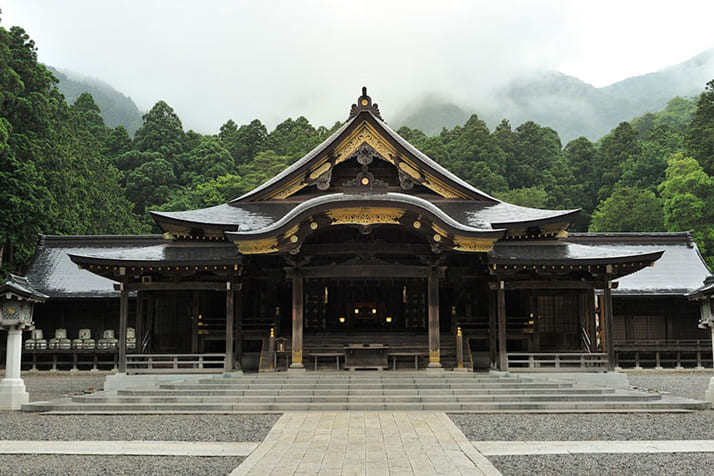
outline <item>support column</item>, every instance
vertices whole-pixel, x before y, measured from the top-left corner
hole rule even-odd
[[[303,308],[304,294],[303,289],[304,279],[301,273],[297,269],[293,271],[292,282],[292,343],[291,347],[292,351],[292,357],[290,367],[291,370],[304,370],[303,359]]]
[[[504,371],[508,371],[507,346],[507,322],[506,315],[505,292],[504,281],[499,281],[497,292],[497,309],[498,331],[498,344],[499,366],[499,370]]]
[[[118,373],[126,373],[127,362],[126,361],[126,342],[128,322],[128,296],[127,281],[125,277],[123,277],[120,286],[120,304],[119,327],[118,350]]]
[[[615,367],[614,331],[614,324],[612,304],[612,294],[611,290],[612,282],[608,280],[604,289],[603,297],[601,305],[601,312],[605,327],[605,343],[608,362],[607,367],[608,371],[613,371]]]
[[[586,307],[585,305],[586,313],[587,327],[590,338],[590,352],[597,353],[597,326],[595,320],[596,316],[595,305],[595,300],[596,298],[594,290],[590,290],[585,292]]]
[[[21,377],[22,330],[15,327],[8,329],[5,378],[0,381],[0,410],[19,410],[21,405],[29,402],[29,395],[26,391],[25,384]]]
[[[241,357],[242,353],[242,294],[242,282],[236,285],[234,294],[235,298],[234,307],[234,364],[234,369],[237,371],[242,371]]]
[[[192,294],[191,321],[192,325],[191,344],[191,353],[195,354],[203,351],[203,348],[199,349],[199,332],[203,332],[200,326],[202,324],[199,319],[200,309],[200,291],[194,290]]]
[[[497,307],[496,300],[496,295],[493,291],[489,291],[489,360],[491,369],[495,369],[497,365],[497,348],[498,342],[496,308]]]
[[[226,318],[225,331],[225,348],[224,371],[229,372],[233,370],[234,362],[234,291],[232,286],[232,282],[229,279],[226,283],[226,305],[225,314]]]
[[[136,310],[135,329],[135,333],[137,346],[135,352],[141,353],[140,347],[143,335],[144,329],[144,297],[142,291],[137,291],[136,296]]]
[[[429,354],[429,361],[428,368],[442,368],[440,361],[440,344],[439,321],[439,279],[438,274],[432,272],[428,278],[428,332]]]

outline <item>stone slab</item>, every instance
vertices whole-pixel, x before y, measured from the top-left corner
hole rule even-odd
[[[572,454],[625,453],[667,453],[714,452],[714,440],[637,440],[623,441],[589,440],[587,441],[475,441],[471,443],[485,456],[519,455]]]
[[[231,473],[235,476],[253,474],[285,476],[303,474],[327,475],[338,474],[431,475],[435,474],[496,476],[501,474],[476,448],[444,413],[440,412],[292,412],[284,414],[272,429],[262,444]]]
[[[195,442],[173,441],[37,441],[15,440],[0,440],[0,454],[53,454],[76,455],[126,455],[149,456],[247,456],[260,444],[253,442]]]

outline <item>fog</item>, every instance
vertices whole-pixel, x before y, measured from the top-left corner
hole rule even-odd
[[[186,127],[212,134],[230,117],[240,124],[258,118],[270,126],[289,117],[306,116],[314,125],[329,125],[344,118],[365,84],[387,120],[426,94],[436,94],[474,109],[487,108],[494,89],[516,77],[535,71],[558,70],[599,86],[678,63],[714,45],[709,23],[714,16],[714,2],[599,1],[595,2],[546,1],[292,1],[237,2],[221,1],[154,0],[101,2],[94,0],[4,0],[1,26],[21,25],[37,43],[40,62],[104,81],[133,99],[143,111],[162,98],[176,110]]]

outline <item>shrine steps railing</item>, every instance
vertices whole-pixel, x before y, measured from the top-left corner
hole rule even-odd
[[[580,372],[604,371],[607,367],[607,354],[603,353],[571,352],[554,352],[552,353],[542,352],[536,353],[507,353],[509,370],[524,372]]]
[[[178,374],[193,373],[220,373],[224,371],[225,353],[204,353],[202,354],[127,354],[127,374],[145,374],[174,373]]]

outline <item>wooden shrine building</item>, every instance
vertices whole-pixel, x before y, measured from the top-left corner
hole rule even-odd
[[[385,346],[394,358],[413,355],[417,366],[432,368],[454,367],[455,337],[461,332],[468,356],[476,356],[475,367],[509,369],[508,353],[606,352],[608,366],[614,365],[612,281],[654,264],[663,251],[629,249],[567,240],[568,231],[579,210],[541,210],[506,204],[464,182],[404,140],[384,122],[378,109],[364,89],[344,125],[319,146],[265,184],[228,203],[204,209],[178,212],[151,212],[164,236],[106,238],[106,246],[71,252],[71,260],[84,270],[114,281],[119,292],[119,371],[127,371],[126,329],[131,324],[136,330],[140,353],[225,353],[225,370],[237,369],[243,353],[261,352],[260,369],[275,365],[264,360],[270,335],[286,339],[290,369],[317,366],[317,356],[339,355],[341,345],[368,344]]]

